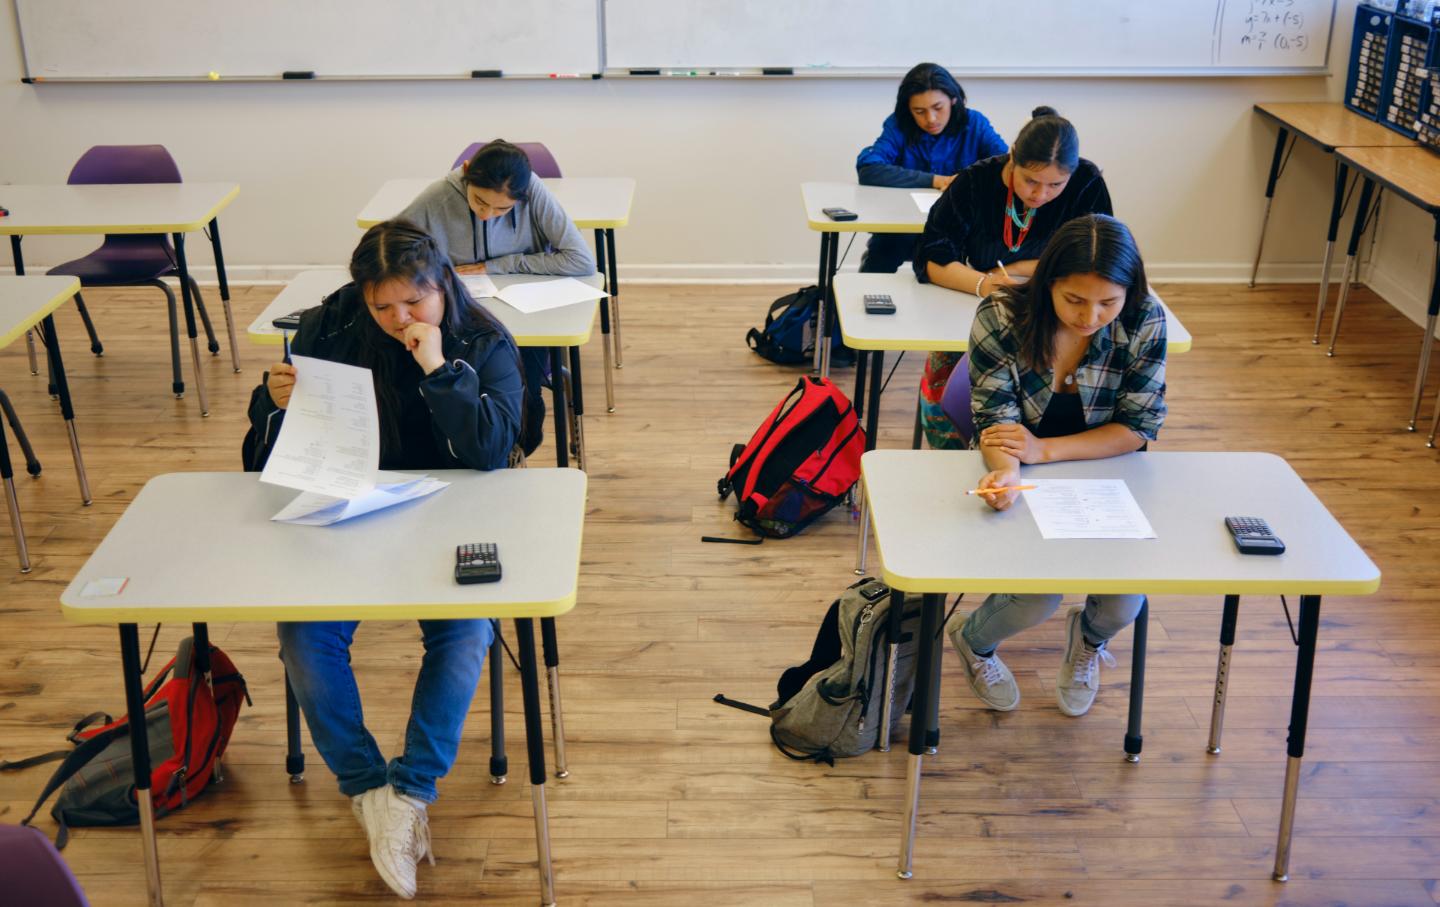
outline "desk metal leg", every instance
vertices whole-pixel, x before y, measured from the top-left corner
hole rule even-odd
[[[1279,127],[1266,187],[1266,204],[1263,216],[1259,240],[1248,287],[1254,287],[1262,252],[1268,221],[1271,211],[1276,184],[1283,169],[1286,141],[1289,136],[1286,127]]]
[[[286,710],[287,749],[286,770],[291,784],[298,784],[304,782],[305,760],[301,742],[300,711],[287,671],[284,671],[284,687]]]
[[[505,657],[501,632],[501,621],[494,622],[494,634],[489,651],[490,664],[489,673],[492,754],[490,760],[490,773],[492,785],[506,784],[508,772],[508,760],[505,749],[503,674],[503,665]]]
[[[185,235],[182,231],[172,234],[177,260],[177,268],[187,329],[192,355],[195,382],[202,417],[209,417],[208,404],[197,336],[194,306],[185,250]]]
[[[1221,751],[1221,740],[1232,651],[1234,643],[1240,597],[1236,595],[1226,595],[1224,601],[1224,608],[1220,633],[1220,644],[1209,738],[1207,752],[1212,755],[1218,755]]]
[[[212,218],[209,225],[210,239],[217,270],[218,283],[226,320],[233,369],[234,373],[240,373],[242,369],[239,356],[237,339],[230,301],[230,295],[224,261],[217,218]]]
[[[910,879],[913,874],[913,859],[923,758],[927,733],[927,718],[939,705],[931,702],[933,686],[931,676],[938,668],[940,658],[939,632],[945,598],[943,594],[926,593],[924,597],[917,657],[917,672],[911,713],[906,789],[907,799],[902,826],[901,850],[897,872],[899,879]]]
[[[16,235],[10,235],[10,242],[12,257],[12,264],[16,275],[21,277],[25,274],[21,244],[24,236]],[[33,331],[27,329],[26,334],[27,351],[29,367],[31,375],[38,375],[38,363]]]
[[[24,530],[13,480],[13,471],[8,449],[8,442],[5,436],[3,422],[0,422],[0,479],[3,483],[12,532],[15,543],[21,573],[30,573],[31,567]],[[18,423],[11,423],[17,430],[17,439],[23,437],[18,430]]]
[[[151,797],[151,768],[146,721],[142,719],[129,721],[133,778],[140,823],[148,896],[151,907],[163,907],[153,804]],[[120,624],[119,629],[123,674],[128,716],[141,716],[145,714],[139,651],[138,628],[136,624]]]
[[[868,399],[864,412],[866,423],[865,452],[875,449],[882,384],[884,353],[881,349],[868,352],[870,357]],[[869,530],[868,521],[868,502],[864,500],[864,491],[861,487],[855,492],[860,501],[857,542],[857,561],[854,571],[856,575],[864,575],[866,566]],[[863,373],[867,353],[861,350],[858,357],[857,373]],[[857,374],[857,388],[860,384],[860,376]],[[857,408],[859,399],[857,392]]]
[[[611,293],[610,301],[612,306],[612,320],[614,343],[615,369],[623,368],[623,346],[621,334],[620,301],[620,293],[616,260],[615,237],[613,228],[607,228],[605,232],[607,237],[608,277],[610,284],[609,292]]]
[[[895,682],[898,660],[898,651],[902,625],[904,600],[904,593],[893,589],[890,594],[890,610],[888,615],[886,636],[887,640],[881,721],[877,738],[877,748],[883,752],[890,752],[890,731],[892,724],[895,705]]]
[[[552,723],[553,743],[555,753],[556,777],[563,779],[569,776],[565,747],[565,741],[560,683],[558,646],[554,617],[541,618],[541,625],[544,661],[546,666],[547,687],[549,692]]]
[[[1318,346],[1323,315],[1328,303],[1329,276],[1332,264],[1333,250],[1343,212],[1348,174],[1348,166],[1337,159],[1331,210],[1323,256],[1312,343]]]
[[[1358,278],[1355,268],[1360,240],[1367,225],[1370,212],[1370,204],[1375,188],[1375,182],[1365,177],[1347,249],[1347,256],[1342,275],[1342,282],[1335,312],[1327,355],[1333,357],[1340,327],[1352,282]]]
[[[555,903],[554,882],[545,791],[546,774],[543,733],[534,640],[533,620],[529,618],[516,618],[515,623],[519,654],[526,732],[527,753],[536,831],[537,858],[543,906],[552,907]]]
[[[578,346],[571,346],[569,350],[571,385],[570,391],[575,445],[578,469],[586,471],[586,453],[583,422],[584,415],[580,349]]]
[[[47,356],[65,424],[81,494],[82,503],[87,506],[91,504],[92,499],[87,476],[74,423],[73,406],[52,313],[42,320],[42,335],[47,351]]]
[[[562,373],[566,362],[564,347],[550,347],[552,400],[554,407],[554,426],[557,467],[566,468],[569,464],[569,455],[567,430],[568,418],[565,384]]]
[[[1302,595],[1300,599],[1299,629],[1299,641],[1287,751],[1288,756],[1273,876],[1274,881],[1287,881],[1291,842],[1307,725],[1321,602],[1320,596]]]
[[[607,407],[607,412],[613,413],[615,409],[613,374],[610,298],[606,297],[599,302],[602,336],[602,347]],[[607,270],[605,231],[597,228],[594,233],[597,268],[600,274],[605,277],[605,288],[607,292],[613,292],[613,283]]]
[[[1125,761],[1132,763],[1139,763],[1143,744],[1142,726],[1146,655],[1148,642],[1148,598],[1146,598],[1134,622],[1131,681],[1127,730],[1124,740]]]
[[[830,343],[834,310],[832,289],[834,273],[838,266],[838,233],[824,232],[821,236],[821,249],[819,287],[820,297],[815,332],[815,370],[820,379],[828,378]]]
[[[1437,319],[1437,314],[1440,314],[1440,216],[1436,216],[1434,231],[1435,253],[1432,259],[1432,285],[1426,321],[1423,334],[1415,388],[1413,396],[1411,417],[1408,430],[1414,431],[1420,408],[1425,383],[1427,378]],[[1428,445],[1434,448],[1435,429],[1432,424]]]
[[[920,450],[923,436],[923,415],[922,396],[920,391],[917,387],[915,414],[912,435],[912,450]]]

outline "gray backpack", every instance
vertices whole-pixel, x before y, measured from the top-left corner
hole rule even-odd
[[[886,653],[889,647],[888,625],[891,609],[902,602],[902,595],[876,579],[867,577],[847,588],[829,608],[807,662],[784,672],[779,680],[777,701],[766,709],[716,695],[717,702],[771,718],[771,737],[777,748],[793,760],[832,763],[834,759],[861,755],[876,746],[883,709]],[[914,685],[922,597],[918,595],[903,596],[890,735],[895,738]]]

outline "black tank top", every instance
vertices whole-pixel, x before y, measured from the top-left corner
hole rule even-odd
[[[1079,393],[1056,393],[1052,395],[1040,423],[1032,433],[1038,438],[1061,437],[1080,433],[1088,430]]]

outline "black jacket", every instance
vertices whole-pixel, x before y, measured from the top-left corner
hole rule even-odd
[[[405,454],[382,447],[381,466],[388,469],[503,468],[520,435],[523,387],[517,350],[513,339],[503,328],[486,326],[457,337],[442,329],[442,348],[448,365],[418,380],[418,391],[429,411],[429,423],[434,443],[412,446],[434,450],[425,462],[408,462]],[[361,333],[370,317],[359,291],[352,282],[334,292],[317,307],[305,311],[290,346],[293,354],[360,366]],[[280,430],[284,415],[271,398],[265,380],[252,393],[249,409],[251,427],[244,444],[244,469],[262,470]]]

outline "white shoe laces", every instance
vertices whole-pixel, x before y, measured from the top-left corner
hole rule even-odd
[[[996,685],[1004,679],[1003,668],[998,658],[993,655],[985,658],[977,658],[972,664],[972,669],[976,672],[987,687]]]
[[[1098,667],[1098,662],[1103,662],[1107,667],[1114,668],[1117,664],[1116,660],[1106,647],[1095,648],[1085,641],[1080,658],[1075,661],[1072,682],[1076,684],[1089,685]]]
[[[436,865],[431,844],[431,837],[428,825],[428,816],[425,812],[417,810],[414,815],[411,845],[411,857],[417,863],[423,858],[427,860],[431,866]]]

